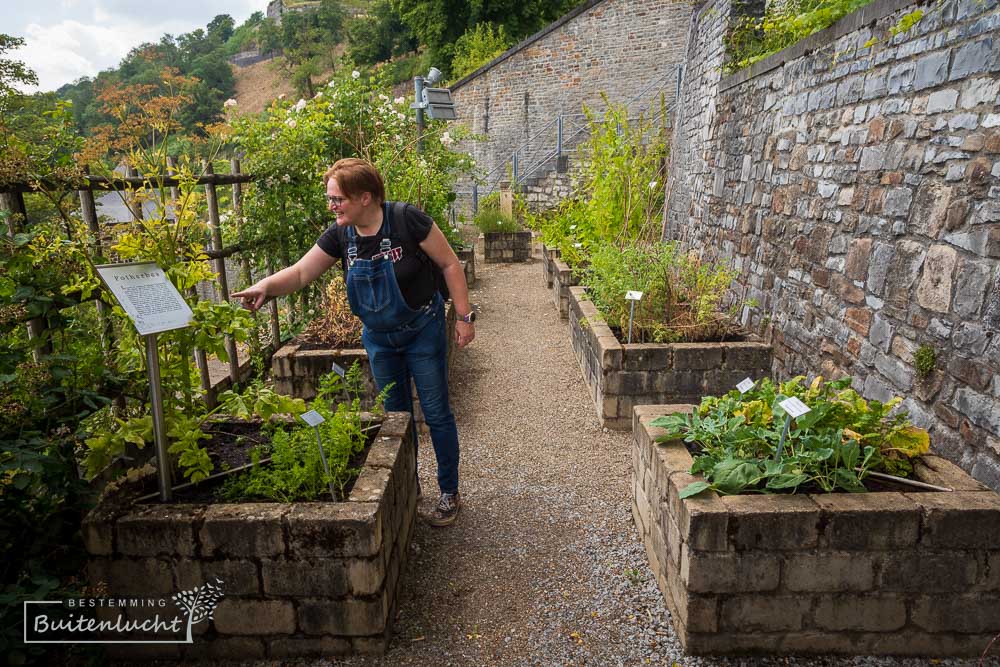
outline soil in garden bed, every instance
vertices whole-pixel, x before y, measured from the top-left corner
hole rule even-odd
[[[934,490],[892,481],[868,477],[862,480],[862,484],[868,492],[934,493],[939,492]],[[818,484],[811,483],[802,485],[794,489],[774,489],[768,490],[769,494],[794,494],[798,495],[809,494],[823,495],[833,493],[837,494],[850,492],[838,488],[831,492],[824,491]],[[684,445],[693,457],[701,453],[701,447],[696,443],[685,442]],[[758,491],[748,491],[747,494],[755,493]]]
[[[251,464],[251,450],[256,447],[269,445],[270,440],[266,434],[261,432],[259,422],[215,422],[204,428],[213,438],[201,442],[208,451],[214,464],[211,474],[221,476],[205,480],[197,484],[185,485],[174,490],[171,503],[208,503],[227,502],[216,497],[216,492],[232,474],[241,474],[234,469]],[[376,432],[372,431],[368,435],[364,449],[350,458],[347,468],[359,471],[365,462]],[[357,478],[357,472],[345,484],[343,494],[336,499],[343,502],[350,495]],[[239,502],[275,502],[265,498],[248,498]],[[179,484],[181,473],[174,471],[175,484]],[[145,501],[151,503],[160,503],[159,497]],[[317,500],[330,500],[327,496]]]
[[[701,338],[697,340],[680,340],[674,342],[693,343],[714,343],[737,342],[747,342],[750,336],[746,331],[735,330],[737,331],[725,332],[718,335]],[[608,325],[611,330],[621,344],[628,344],[628,331],[615,326]],[[652,341],[647,341],[641,340],[634,329],[632,343],[649,343]]]
[[[320,338],[312,337],[304,339],[300,336],[292,340],[292,344],[298,345],[299,351],[330,350],[363,349],[360,338],[345,341],[336,336],[330,336],[329,340]]]

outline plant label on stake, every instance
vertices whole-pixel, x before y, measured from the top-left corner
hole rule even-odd
[[[637,291],[631,290],[626,292],[625,298],[630,301],[630,313],[628,337],[628,343],[631,343],[634,315],[634,310],[636,302],[640,301],[643,295],[643,291]]]
[[[810,411],[809,407],[796,397],[790,397],[778,403],[786,413],[786,417],[775,456],[775,461],[780,461],[784,445],[792,419],[803,415]]]
[[[300,415],[300,419],[313,428],[315,432],[323,467],[327,477],[330,478],[330,473],[322,443],[319,425],[326,421],[321,414],[314,410],[310,410]],[[336,495],[332,480],[329,484],[332,499],[336,502]]]
[[[754,387],[754,381],[747,377],[735,386],[740,391],[740,394],[744,394]]]
[[[161,501],[167,502],[171,499],[172,489],[170,462],[168,455],[157,341],[157,333],[188,327],[194,317],[191,309],[161,267],[151,261],[130,263],[101,265],[95,266],[98,275],[129,317],[138,332],[145,340],[147,370],[149,375],[151,408]]]
[[[346,378],[346,372],[344,368],[343,368],[335,362],[333,362],[332,367],[332,371],[336,374],[342,378]]]

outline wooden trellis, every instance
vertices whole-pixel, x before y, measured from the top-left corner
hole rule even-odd
[[[43,180],[36,185],[26,182],[0,185],[0,207],[10,212],[6,232],[12,238],[28,223],[24,194],[41,191],[58,192],[78,191],[82,217],[94,239],[91,251],[95,257],[104,256],[94,191],[126,192],[125,198],[134,219],[143,219],[142,205],[135,202],[132,193],[140,187],[167,187],[174,202],[179,199],[179,180],[175,177],[176,161],[169,157],[167,176],[142,177],[130,167],[125,177],[109,178],[92,176],[84,172],[84,186]],[[212,261],[219,277],[215,286],[217,298],[221,301],[229,300],[229,289],[224,258],[242,253],[239,245],[223,247],[222,243],[218,197],[218,187],[232,186],[232,214],[238,220],[242,214],[242,186],[255,180],[254,176],[241,173],[239,160],[231,161],[232,174],[215,174],[210,164],[204,163],[204,174],[195,182],[205,190],[210,233],[206,253]],[[102,350],[110,350],[112,341],[108,304],[96,298]],[[211,404],[215,399],[205,352],[196,348],[194,355],[201,382]],[[270,331],[274,350],[280,345],[280,325],[277,299],[269,302]],[[239,363],[235,341],[227,336],[226,345],[230,359],[228,375],[233,386],[239,381]],[[26,322],[29,339],[41,337],[45,330],[45,322],[39,317]],[[241,261],[243,277],[248,283],[252,280],[248,256],[243,255]],[[36,361],[52,350],[44,346],[33,350]],[[274,261],[268,258],[266,271],[268,275],[274,273]],[[193,289],[185,296],[198,298]]]

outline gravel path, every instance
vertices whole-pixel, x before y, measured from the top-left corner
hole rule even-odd
[[[599,424],[571,346],[567,326],[558,316],[537,262],[517,265],[480,265],[479,281],[471,297],[481,312],[474,344],[456,354],[452,377],[452,402],[457,416],[462,452],[460,472],[463,508],[456,524],[438,530],[418,521],[405,574],[394,637],[387,655],[378,659],[351,658],[336,665],[672,665],[675,661],[684,667],[699,665],[927,665],[928,661],[875,658],[725,659],[688,657],[682,653],[630,516],[630,434],[604,431]],[[429,438],[422,437],[419,466],[426,510],[436,499],[435,465]],[[944,660],[939,665],[975,664],[970,662]]]

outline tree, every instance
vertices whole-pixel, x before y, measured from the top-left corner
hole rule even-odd
[[[371,65],[414,50],[419,45],[410,28],[404,24],[400,16],[393,8],[390,0],[377,0],[371,7],[367,15],[355,18],[348,23],[346,31],[349,44],[348,57],[354,62],[360,65]]]
[[[0,33],[0,114],[5,110],[5,101],[22,94],[16,85],[38,85],[37,75],[21,61],[1,57],[8,51],[16,49],[24,45],[25,39]]]
[[[472,72],[502,53],[511,46],[511,42],[502,25],[497,28],[495,32],[492,24],[486,23],[481,23],[462,35],[456,42],[454,46],[454,55],[451,68],[453,78],[458,79]]]
[[[221,14],[214,17],[207,27],[209,37],[217,41],[218,45],[224,43],[233,35],[235,28],[235,23],[233,18],[227,14]]]
[[[201,622],[212,618],[215,609],[223,595],[222,581],[216,577],[215,583],[211,582],[187,591],[183,591],[172,596],[173,602],[187,614],[186,639],[188,643],[193,642],[192,627]]]
[[[281,41],[285,57],[283,66],[290,75],[300,93],[312,97],[314,93],[313,80],[326,66],[332,66],[334,50],[341,39],[345,17],[344,11],[337,0],[322,0],[318,8],[308,11],[286,13],[283,17],[281,25]]]
[[[454,53],[454,43],[468,30],[481,23],[490,23],[503,27],[512,40],[518,40],[531,34],[580,4],[583,0],[484,0],[469,3],[463,0],[392,0],[393,9],[399,13],[404,23],[410,27],[421,43],[427,46],[438,66],[449,70]]]

